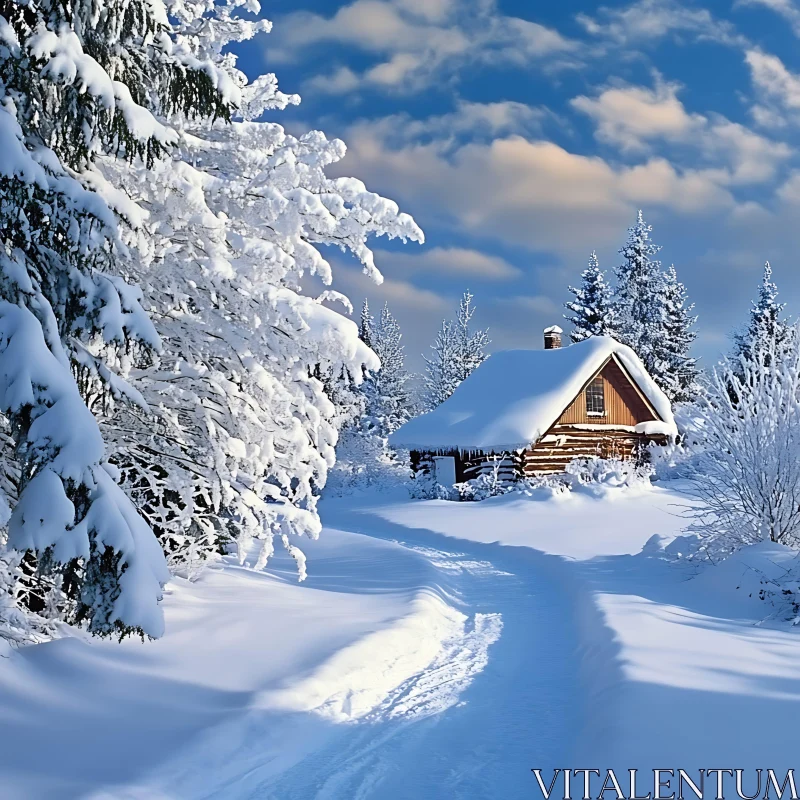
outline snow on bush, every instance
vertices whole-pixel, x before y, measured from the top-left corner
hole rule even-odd
[[[745,545],[769,541],[796,547],[800,541],[800,344],[796,329],[788,341],[766,336],[747,358],[724,362],[715,369],[697,405],[697,437],[701,441],[692,466],[687,492],[695,503],[687,512],[693,517],[689,529],[699,534],[708,548],[718,554],[729,553]]]
[[[565,470],[567,480],[572,487],[590,484],[613,488],[628,488],[645,484],[649,484],[654,468],[648,463],[638,463],[634,460],[610,459],[604,459],[597,457],[572,460]]]
[[[421,470],[414,473],[413,477],[409,485],[409,495],[414,499],[431,499],[454,500],[458,499],[458,492],[454,486],[445,486],[437,482],[434,475],[430,472],[426,470]]]
[[[366,436],[359,430],[345,430],[336,448],[336,462],[329,472],[324,492],[326,496],[344,496],[367,490],[376,491],[388,491],[409,486],[408,451],[393,451],[388,448],[385,438],[376,435]]]
[[[531,494],[543,491],[550,494],[559,494],[572,491],[601,495],[607,494],[611,490],[649,487],[655,469],[648,463],[640,464],[630,460],[593,458],[575,459],[568,464],[564,473],[528,477],[513,481],[502,477],[501,459],[474,479],[448,487],[440,485],[429,472],[422,470],[416,473],[410,485],[411,496],[420,499],[442,499],[456,501],[478,501],[511,493]]]
[[[500,456],[495,456],[490,458],[488,463],[483,472],[475,478],[465,482],[454,484],[452,492],[453,498],[462,501],[478,501],[493,497],[502,495],[514,490],[516,483],[508,478],[507,459]]]

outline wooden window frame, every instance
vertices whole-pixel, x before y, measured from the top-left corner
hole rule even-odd
[[[588,383],[585,389],[586,412],[588,417],[605,417],[607,413],[605,398],[605,382],[602,376],[598,375]],[[603,407],[600,409],[596,408],[599,404]],[[598,398],[601,402],[598,404]]]

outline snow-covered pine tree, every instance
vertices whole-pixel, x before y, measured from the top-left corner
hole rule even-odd
[[[350,395],[349,380],[359,383],[364,367],[377,368],[377,359],[358,337],[358,325],[328,306],[337,301],[352,313],[347,297],[329,289],[312,298],[303,292],[310,275],[330,285],[334,274],[321,246],[333,244],[354,254],[370,277],[381,280],[367,241],[372,234],[422,241],[422,231],[395,203],[368,191],[357,178],[328,178],[324,169],[344,158],[345,144],[316,130],[296,138],[272,121],[255,122],[265,111],[270,116],[300,99],[280,92],[274,75],[262,75],[249,84],[226,46],[270,27],[234,17],[240,0],[210,4],[202,0],[185,0],[176,6],[176,47],[221,75],[234,97],[233,124],[183,115],[172,162],[124,170],[110,158],[101,164],[108,182],[121,189],[147,211],[153,232],[146,259],[139,255],[124,264],[147,288],[146,300],[165,345],[159,363],[134,369],[137,385],[157,419],[129,409],[109,420],[106,429],[132,488],[142,485],[141,505],[157,512],[168,537],[188,536],[188,547],[200,537],[205,552],[216,538],[234,540],[244,561],[254,537],[263,540],[254,564],[260,568],[272,554],[276,535],[297,562],[301,578],[305,574],[303,553],[292,543],[295,535],[317,536],[321,528],[316,506],[334,459],[338,430],[347,415],[333,402]],[[258,3],[248,2],[247,11],[258,11]]]
[[[413,405],[408,385],[410,377],[405,368],[404,348],[399,324],[388,308],[388,304],[384,304],[378,322],[366,329],[370,338],[370,346],[380,360],[380,369],[371,371],[363,382],[362,390],[366,399],[366,412],[368,423],[377,436],[384,438],[397,429],[413,415]]]
[[[769,366],[769,353],[774,349],[778,349],[789,344],[791,338],[794,334],[794,329],[783,315],[786,304],[777,302],[778,290],[772,278],[772,269],[768,260],[765,264],[757,299],[752,303],[748,324],[745,330],[734,333],[734,344],[731,360],[734,367],[743,360],[753,361],[760,348],[766,347],[768,355],[766,365]]]
[[[153,165],[179,138],[154,113],[198,118],[229,117],[231,84],[213,65],[197,61],[174,37],[165,6],[158,0],[110,0],[75,5],[33,0],[0,8],[0,234],[3,242],[0,284],[0,409],[10,422],[21,473],[8,526],[8,547],[29,553],[25,563],[32,579],[50,587],[39,603],[68,622],[85,623],[91,632],[103,635],[137,632],[157,636],[164,628],[158,602],[169,573],[153,533],[117,484],[115,470],[107,463],[103,439],[86,402],[102,410],[114,398],[144,405],[142,397],[114,372],[121,360],[160,349],[159,337],[140,306],[141,294],[116,269],[126,251],[114,211],[133,228],[143,221],[142,212],[95,168],[100,158]]]
[[[614,335],[614,306],[611,288],[606,282],[604,272],[600,270],[597,254],[593,251],[590,255],[587,268],[581,273],[582,283],[579,288],[567,287],[576,298],[564,305],[572,314],[563,316],[574,326],[570,334],[571,342],[578,342],[595,335]]]
[[[387,436],[414,415],[415,405],[409,385],[410,377],[405,368],[402,335],[397,321],[385,303],[377,322],[370,314],[365,300],[360,334],[364,342],[368,336],[371,348],[380,360],[380,368],[368,369],[357,394],[361,402],[361,413],[352,417],[342,431],[337,447],[337,461],[332,474],[332,491],[342,493],[367,485],[394,483],[405,478],[405,458],[398,458],[388,446]]]
[[[372,331],[375,325],[375,320],[369,309],[368,299],[366,297],[363,302],[359,327],[359,337],[368,347],[372,347]]]
[[[664,308],[663,333],[656,349],[658,365],[656,372],[658,383],[673,403],[690,402],[696,398],[699,392],[697,360],[690,355],[691,346],[697,335],[693,328],[698,318],[692,314],[695,305],[687,303],[687,293],[684,285],[678,280],[675,268],[672,264],[662,278],[663,295],[662,300]]]
[[[457,317],[454,324],[454,329],[458,345],[455,366],[455,374],[459,383],[467,378],[487,357],[485,350],[490,343],[487,329],[472,332],[471,321],[476,310],[473,304],[473,296],[468,289],[462,296]]]
[[[654,379],[658,381],[657,347],[663,334],[664,320],[664,287],[660,261],[653,258],[662,249],[651,241],[652,227],[643,221],[643,212],[639,210],[636,224],[628,230],[628,240],[619,252],[625,261],[617,268],[617,284],[614,299],[615,327],[616,338],[633,349],[640,357]]]
[[[470,325],[476,309],[472,303],[473,295],[468,290],[462,295],[456,320],[443,322],[432,347],[433,353],[431,357],[424,356],[426,367],[424,378],[422,402],[425,410],[432,410],[449,398],[461,382],[488,357],[484,350],[490,342],[487,330],[472,331]]]
[[[423,382],[422,404],[425,410],[432,410],[450,397],[459,384],[454,367],[458,352],[458,341],[454,329],[452,321],[443,320],[434,342],[431,346],[432,353],[430,357],[423,356],[426,366]]]

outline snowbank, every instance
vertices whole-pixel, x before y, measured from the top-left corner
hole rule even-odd
[[[434,410],[409,421],[389,437],[390,445],[413,450],[480,450],[486,452],[501,452],[524,448],[536,441],[552,426],[585,385],[610,357],[616,357],[641,389],[661,419],[642,424],[641,432],[678,435],[669,401],[649,376],[637,355],[629,348],[608,337],[592,337],[569,347],[549,350],[509,350],[493,354],[464,381],[450,398]]]
[[[460,693],[488,661],[488,647],[499,638],[502,626],[499,616],[478,614],[472,621],[434,594],[424,591],[413,600],[411,613],[390,626],[372,633],[337,653],[310,676],[264,698],[265,707],[293,711],[312,712],[334,722],[351,722],[367,717],[412,715],[418,717],[440,712],[457,702]],[[437,675],[436,682],[424,681],[407,695],[401,691],[411,680],[424,673]]]
[[[306,543],[315,567],[305,586],[297,584],[291,557],[278,553],[267,572],[250,571],[229,560],[205,572],[196,583],[175,579],[164,602],[168,635],[156,642],[86,641],[70,638],[29,647],[0,660],[0,725],[15,731],[0,747],[0,796],[37,800],[41,798],[114,800],[252,796],[243,789],[243,775],[257,782],[301,760],[315,747],[324,746],[343,726],[334,723],[423,717],[451,707],[486,664],[488,648],[500,637],[501,621],[495,613],[468,615],[452,607],[437,585],[438,574],[425,554],[391,543],[329,528],[319,541]]]

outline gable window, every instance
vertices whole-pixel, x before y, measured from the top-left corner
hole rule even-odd
[[[605,407],[604,386],[603,378],[598,376],[588,385],[585,391],[586,397],[586,408],[588,416],[605,416],[606,411]]]

